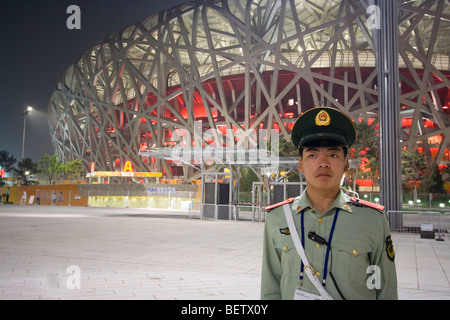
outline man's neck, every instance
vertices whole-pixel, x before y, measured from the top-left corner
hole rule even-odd
[[[329,209],[336,199],[340,191],[340,189],[326,191],[326,192],[322,190],[318,191],[313,188],[309,187],[309,189],[307,186],[307,190],[306,190],[308,198],[313,208],[315,209],[321,214],[325,212]]]

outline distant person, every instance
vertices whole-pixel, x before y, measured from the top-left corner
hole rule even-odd
[[[40,198],[41,196],[40,191],[38,188],[36,191],[36,205],[40,205]]]
[[[8,203],[9,201],[10,192],[10,188],[8,186],[6,193],[6,201],[4,202]]]
[[[26,197],[27,199],[26,191],[23,191],[22,197],[21,198],[20,203],[26,204]]]
[[[58,203],[60,206],[63,199],[62,191],[61,193],[60,191],[58,201],[60,203]]]

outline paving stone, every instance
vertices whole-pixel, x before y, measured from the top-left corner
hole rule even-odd
[[[11,300],[167,300],[259,300],[264,223],[245,221],[210,221],[180,217],[180,213],[167,212],[167,217],[151,209],[89,208],[78,207],[22,206],[0,206],[0,299]],[[441,242],[430,239],[421,239],[418,234],[393,233],[400,299],[450,299],[450,239]]]

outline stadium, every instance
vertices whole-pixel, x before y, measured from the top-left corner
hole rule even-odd
[[[89,171],[124,171],[125,164],[138,172],[160,173],[168,179],[179,178],[186,182],[199,177],[202,164],[175,161],[169,157],[152,156],[152,151],[173,147],[184,141],[195,147],[211,145],[221,139],[204,135],[200,141],[186,141],[194,137],[195,131],[220,133],[224,136],[243,132],[274,129],[289,142],[293,124],[299,115],[314,106],[328,106],[343,110],[356,121],[367,120],[374,128],[378,128],[377,70],[374,51],[372,11],[367,1],[353,0],[256,0],[207,0],[187,3],[150,16],[143,21],[116,32],[88,50],[66,70],[51,96],[48,108],[48,118],[53,147],[62,162],[82,159]],[[402,121],[401,146],[409,150],[417,148],[424,153],[430,166],[449,164],[450,122],[450,2],[442,0],[403,1],[398,12],[400,87],[400,109]],[[234,137],[233,142],[238,146],[247,143]]]

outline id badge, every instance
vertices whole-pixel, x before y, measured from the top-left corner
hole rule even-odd
[[[296,289],[295,292],[293,300],[322,300],[321,296],[303,291],[299,289]]]

